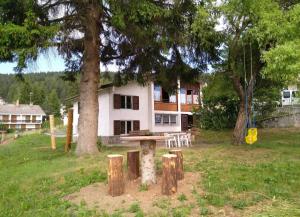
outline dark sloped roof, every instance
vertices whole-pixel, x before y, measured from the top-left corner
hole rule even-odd
[[[12,104],[3,104],[5,105],[0,105],[0,114],[5,114],[22,115],[20,114],[29,115],[46,115],[42,108],[38,105],[34,105],[22,104],[18,105]]]

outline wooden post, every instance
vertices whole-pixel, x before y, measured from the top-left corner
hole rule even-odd
[[[123,155],[108,155],[108,193],[112,196],[118,196],[123,194],[125,189],[124,177],[123,172]]]
[[[141,168],[142,173],[141,176],[141,180],[142,184],[150,185],[151,184],[155,184],[156,182],[156,175],[154,158],[156,145],[156,141],[154,140],[142,140],[141,142],[140,140],[141,151],[142,149],[141,156],[141,164],[142,170]]]
[[[72,137],[73,119],[73,109],[68,109],[68,111],[67,118],[68,116],[67,130],[66,141],[65,148],[65,152],[68,152],[71,148]]]
[[[140,175],[140,170],[139,172],[140,167],[139,158],[139,153],[141,153],[137,150],[132,150],[127,152],[127,162],[128,174],[128,178],[129,180],[133,180],[137,179]]]
[[[54,119],[54,115],[49,115],[50,128],[51,138],[51,146],[52,150],[55,150],[56,148],[55,133],[55,126]]]
[[[162,171],[163,169],[162,178],[162,194],[165,195],[169,195],[173,194],[177,192],[177,186],[176,167],[176,160],[177,156],[173,154],[164,154],[162,158]]]
[[[177,156],[176,161],[176,170],[177,180],[181,180],[184,179],[184,175],[183,162],[183,155],[181,150],[177,149],[178,150],[170,150],[169,153],[172,154],[176,155]]]
[[[2,131],[1,139],[0,144],[2,144],[4,142],[5,138],[5,131]]]

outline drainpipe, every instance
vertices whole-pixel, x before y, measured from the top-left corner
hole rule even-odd
[[[178,107],[178,113],[177,111],[178,115],[178,122],[180,129],[181,132],[181,101],[180,92],[181,84],[179,76],[177,79],[177,87],[178,85],[177,90],[177,97],[178,101],[177,99]]]

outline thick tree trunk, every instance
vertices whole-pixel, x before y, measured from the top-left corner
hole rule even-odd
[[[82,17],[82,23],[84,27],[84,45],[83,62],[81,78],[80,85],[80,113],[78,129],[79,130],[79,134],[76,152],[78,155],[89,154],[93,154],[99,152],[96,145],[97,141],[98,121],[99,104],[98,106],[98,94],[97,92],[99,83],[100,73],[100,33],[100,8],[99,1],[88,1],[84,5]]]
[[[235,126],[233,134],[233,142],[235,145],[239,145],[243,143],[244,139],[245,127],[246,121],[246,117],[245,104],[243,99],[240,103],[238,115]]]

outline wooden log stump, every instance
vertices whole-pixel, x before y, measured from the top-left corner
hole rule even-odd
[[[155,140],[142,140],[141,142],[140,140],[141,151],[142,149],[141,156],[141,164],[142,170],[141,168],[142,173],[141,176],[141,180],[142,184],[150,185],[156,183],[156,175],[154,158],[155,154],[156,142]]]
[[[113,155],[108,155],[108,193],[112,196],[118,196],[123,194],[125,189],[124,177],[123,172],[123,155],[119,155],[115,154]]]
[[[177,156],[173,154],[164,154],[162,158],[162,171],[163,169],[162,178],[162,194],[165,195],[169,195],[173,194],[177,192],[177,186],[176,167],[176,160]]]
[[[181,150],[177,149],[178,150],[170,150],[169,153],[172,154],[176,155],[177,156],[176,161],[176,170],[177,180],[181,180],[184,179],[184,175],[183,162],[183,155]]]
[[[127,152],[127,160],[128,178],[129,180],[133,180],[137,179],[140,175],[140,167],[139,156],[140,152],[137,150],[132,150]]]

